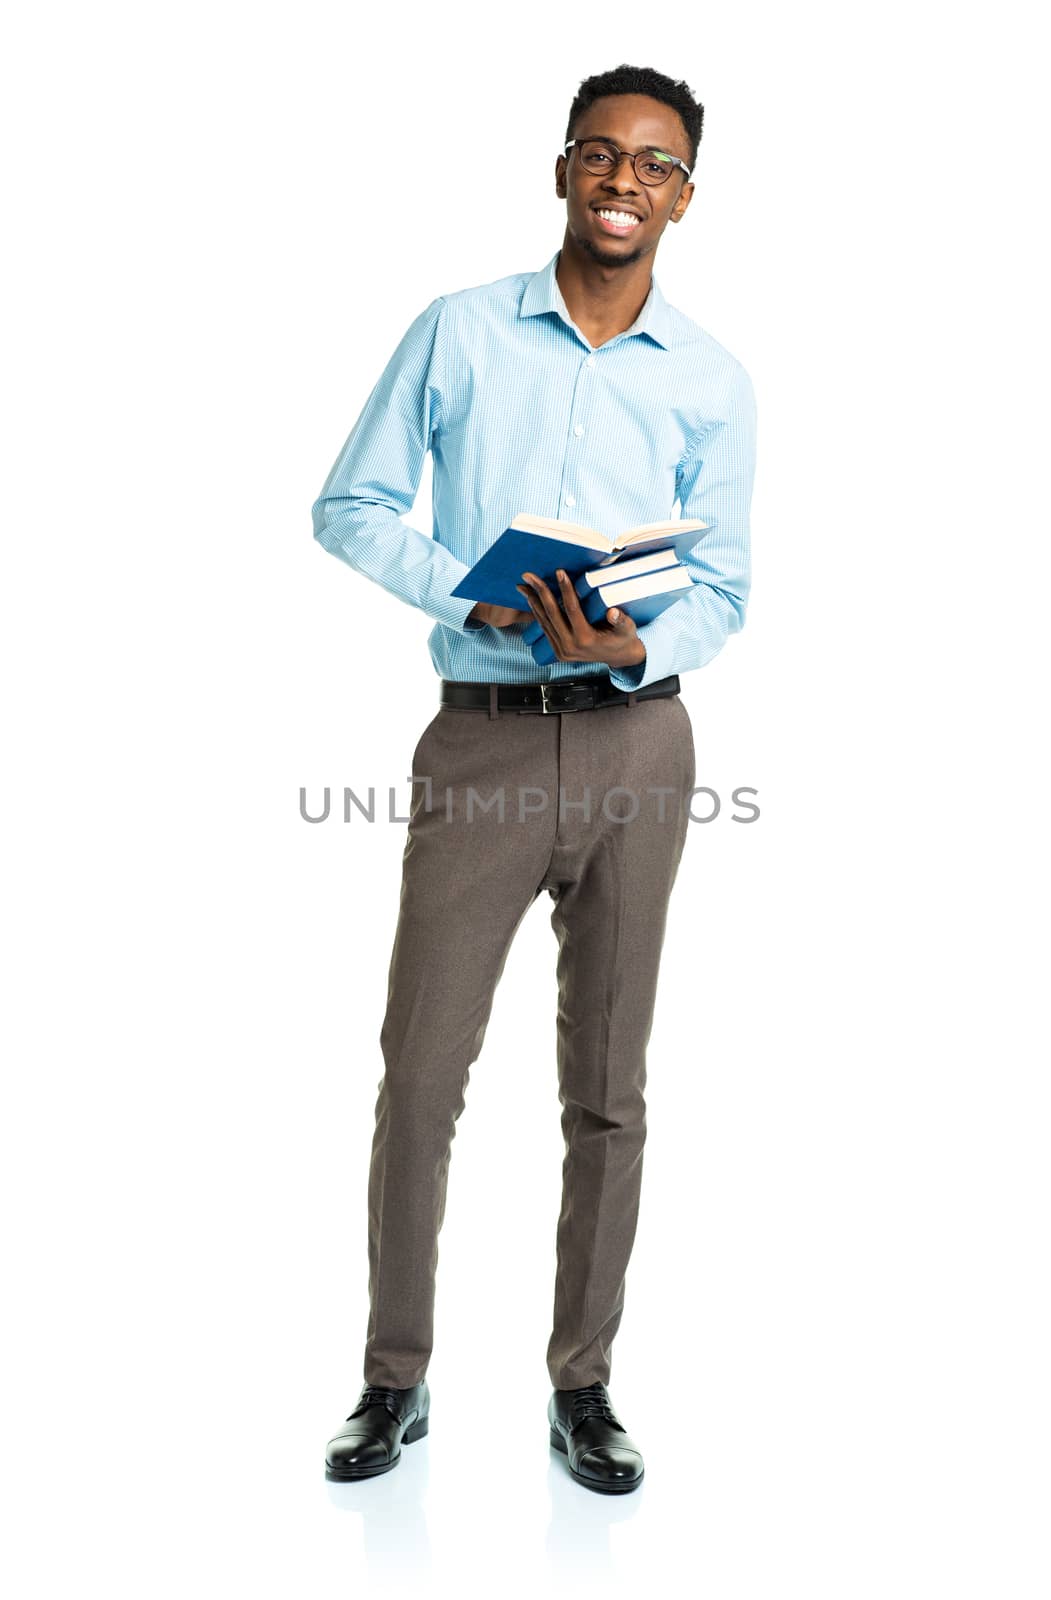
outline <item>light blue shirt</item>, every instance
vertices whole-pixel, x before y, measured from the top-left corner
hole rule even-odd
[[[547,682],[569,677],[603,677],[625,690],[704,666],[744,622],[750,579],[749,515],[755,464],[755,403],[752,382],[739,362],[698,324],[666,303],[655,277],[635,324],[595,349],[572,320],[555,278],[558,251],[545,268],[439,296],[414,319],[373,389],[312,508],[314,536],[325,549],[436,621],[427,641],[433,667],[445,679],[479,682]],[[718,523],[684,559],[695,587],[638,632],[647,656],[633,668],[576,660],[538,666],[521,636],[526,621],[504,629],[466,620],[475,602],[451,596],[462,577],[520,511],[577,522],[613,537],[630,527],[673,517],[677,515]],[[428,448],[432,455],[433,536],[408,525]]]

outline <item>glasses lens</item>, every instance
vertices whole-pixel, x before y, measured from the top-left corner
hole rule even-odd
[[[635,159],[636,171],[642,182],[652,185],[664,182],[676,168],[674,158],[665,152],[653,149],[640,153]]]
[[[600,141],[585,141],[578,147],[582,166],[590,172],[599,174],[614,170],[617,158],[616,153],[611,146]]]
[[[651,186],[663,183],[675,168],[675,162],[669,154],[654,149],[641,152],[635,159],[635,171],[641,182]],[[588,172],[599,175],[611,172],[616,168],[619,159],[617,151],[610,145],[601,141],[583,141],[579,147],[581,164]]]

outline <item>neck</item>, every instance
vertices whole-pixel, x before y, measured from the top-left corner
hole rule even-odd
[[[602,342],[629,328],[637,318],[650,292],[654,252],[648,251],[636,259],[604,263],[580,247],[567,228],[555,269],[556,281],[573,321],[595,343],[592,332],[600,333]]]

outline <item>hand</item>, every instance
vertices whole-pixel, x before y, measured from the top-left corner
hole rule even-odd
[[[510,626],[517,622],[531,620],[533,614],[529,611],[477,602],[469,614],[469,620],[477,620],[499,628]]]
[[[532,613],[542,626],[559,661],[579,660],[594,661],[617,667],[635,666],[645,659],[646,651],[633,620],[620,608],[607,608],[605,623],[593,626],[585,617],[575,590],[564,571],[560,569],[557,574],[563,610],[543,580],[531,573],[523,573],[522,577],[528,587],[516,586],[529,602]]]

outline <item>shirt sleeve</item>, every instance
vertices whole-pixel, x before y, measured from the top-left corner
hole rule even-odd
[[[426,454],[441,430],[444,357],[442,313],[446,302],[439,296],[412,322],[368,398],[312,509],[314,537],[324,548],[404,602],[418,607],[438,622],[461,632],[474,632],[486,624],[466,622],[476,602],[450,594],[469,568],[439,542],[401,520],[415,502]]]
[[[631,668],[610,668],[610,682],[628,691],[676,673],[683,673],[706,665],[719,651],[730,634],[743,628],[750,585],[750,512],[756,456],[756,411],[753,385],[746,371],[738,363],[730,379],[724,413],[698,436],[678,467],[677,486],[681,517],[715,522],[717,526],[681,558],[695,586],[651,622],[637,628],[646,649],[645,659]]]

